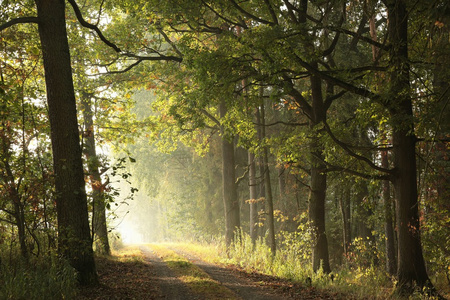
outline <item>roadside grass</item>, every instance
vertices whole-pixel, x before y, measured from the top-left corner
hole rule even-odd
[[[0,272],[0,299],[30,300],[37,299],[75,299],[78,290],[77,285],[76,273],[72,267],[64,260],[57,258],[54,253],[48,257],[40,258],[31,257],[28,263],[18,256],[5,258],[1,259]]]
[[[167,265],[177,276],[180,280],[194,292],[200,295],[206,299],[238,299],[234,293],[230,290],[211,278],[210,276],[198,267],[190,262],[184,257],[177,254],[173,251],[169,249],[165,245],[161,244],[156,245],[152,244],[147,246],[149,246]]]
[[[254,245],[248,235],[241,233],[241,238],[227,250],[224,243],[209,244],[187,243],[178,243],[171,246],[193,253],[200,257],[205,261],[225,266],[230,265],[238,266],[247,272],[257,272],[302,284],[307,288],[310,284],[314,288],[333,294],[347,295],[349,299],[405,299],[393,294],[395,280],[384,271],[383,265],[376,266],[358,267],[343,266],[329,275],[322,272],[313,272],[311,266],[311,257],[309,251],[310,247],[304,243],[300,236],[294,237],[284,237],[284,245],[278,249],[276,255],[272,255],[270,249],[261,238]],[[418,292],[409,297],[410,300],[421,299],[435,299]],[[441,286],[436,286],[444,297],[449,297],[449,291]]]
[[[145,261],[144,256],[142,252],[137,245],[128,245],[126,246],[122,246],[121,248],[112,250],[111,256],[107,257],[110,259],[114,259],[121,262],[141,262],[143,263]]]

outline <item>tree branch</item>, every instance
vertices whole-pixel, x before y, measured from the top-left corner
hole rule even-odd
[[[274,126],[280,124],[282,124],[288,126],[306,126],[310,124],[308,122],[302,123],[285,122],[283,121],[276,121],[276,122],[268,124],[264,124],[253,122],[253,124],[259,126],[263,126],[267,127]]]
[[[180,57],[183,57],[182,53],[179,50],[175,44],[160,27],[157,27],[157,31],[162,35],[164,39],[173,49]]]
[[[391,176],[389,175],[376,175],[359,172],[351,169],[333,165],[325,161],[324,162],[327,166],[326,172],[335,172],[337,171],[344,172],[363,178],[367,179],[386,180],[391,180]]]
[[[294,57],[299,63],[299,64],[314,75],[327,81],[348,91],[361,96],[369,98],[373,100],[380,100],[380,96],[364,88],[353,85],[347,82],[342,81],[342,80],[331,76],[322,71],[321,71],[302,60],[299,56],[294,53]]]
[[[162,60],[167,61],[171,61],[182,62],[183,59],[180,57],[168,55],[170,56],[168,56],[157,53],[159,55],[157,56],[142,56],[127,52],[126,52],[122,55],[129,57],[137,59],[143,61],[160,61]]]
[[[108,74],[120,74],[128,72],[130,70],[139,64],[143,61],[142,59],[138,59],[138,60],[124,69],[123,70],[113,71],[108,71],[105,73],[95,74],[95,76],[99,75]]]
[[[345,90],[342,91],[336,94],[330,96],[326,98],[324,102],[325,109],[327,112],[333,102],[334,101],[339,98],[345,95],[348,92]]]
[[[105,44],[114,49],[117,53],[121,53],[122,52],[120,48],[116,45],[107,39],[106,38],[101,31],[96,25],[91,24],[86,21],[85,21],[79,8],[75,0],[68,0],[72,7],[78,20],[82,26],[90,29],[95,31],[99,37]]]
[[[204,1],[202,0],[203,5],[207,7],[210,10],[219,18],[230,24],[247,29],[248,29],[248,27],[244,22],[240,23],[235,22],[223,16],[208,4]],[[202,24],[206,27],[209,27],[205,24]]]
[[[274,10],[269,0],[264,0],[265,3],[268,8],[271,15],[272,19],[275,24],[278,24],[278,19]]]
[[[351,150],[349,146],[345,143],[341,141],[332,133],[331,129],[325,120],[323,123],[326,131],[328,134],[336,144],[340,146],[346,153],[355,158],[366,163],[368,166],[380,172],[391,174],[395,173],[391,170],[390,170],[380,167],[375,164],[369,159],[368,158],[358,154]]]
[[[327,29],[337,32],[341,32],[359,39],[364,41],[381,49],[389,52],[390,46],[383,44],[380,43],[373,40],[369,37],[364,36],[360,34],[357,32],[353,32],[349,30],[341,28],[328,26],[330,27],[324,27]]]
[[[35,23],[39,23],[39,18],[37,17],[19,17],[21,18],[16,18],[9,21],[0,25],[0,31],[2,31],[16,24],[20,24]]]
[[[204,109],[199,110],[207,117],[217,125],[220,127],[221,125],[219,121],[219,120],[212,115]]]
[[[230,0],[230,1],[234,7],[246,16],[254,20],[267,25],[275,25],[275,23],[262,19],[258,17],[243,9],[236,1],[232,0]]]
[[[311,119],[312,117],[312,110],[311,106],[303,96],[297,89],[295,89],[294,85],[291,80],[287,75],[283,75],[284,83],[285,81],[288,85],[290,89],[288,92],[289,95],[293,97],[295,101],[301,108],[306,115]]]

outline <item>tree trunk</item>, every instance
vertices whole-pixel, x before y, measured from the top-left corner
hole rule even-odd
[[[396,275],[397,265],[395,251],[395,238],[393,226],[393,216],[392,211],[393,211],[391,194],[390,183],[387,179],[382,182],[382,196],[384,205],[385,219],[385,232],[386,238],[385,242],[386,262],[386,271],[391,275]],[[381,152],[381,161],[382,167],[388,169],[389,167],[388,159],[388,155],[386,151]]]
[[[65,3],[61,0],[35,0],[39,21],[39,31],[43,56],[51,132],[51,137],[55,178],[56,199],[58,227],[58,249],[61,255],[66,258],[77,271],[80,284],[85,285],[94,284],[98,282],[93,254],[88,217],[87,201],[82,162],[80,142],[77,119],[76,104],[72,76],[70,55],[65,22]]]
[[[90,95],[83,93],[81,101],[84,121],[84,130],[83,134],[84,140],[84,152],[86,159],[92,190],[92,197],[93,201],[92,206],[92,228],[93,234],[92,236],[98,253],[105,255],[110,255],[111,253],[108,236],[108,231],[106,217],[106,210],[104,190],[104,186],[102,182],[101,175],[99,170],[100,164],[96,151],[95,135],[93,121],[92,101],[91,100]]]
[[[222,129],[222,164],[223,198],[225,214],[226,232],[226,245],[229,247],[234,240],[235,233],[240,227],[240,215],[239,204],[237,194],[237,190],[235,172],[234,144],[233,140],[228,139],[223,127]],[[224,102],[222,102],[219,108],[221,119],[226,115],[226,107]]]
[[[370,252],[371,261],[366,264],[377,265],[379,264],[378,258],[375,252],[376,250],[376,241],[374,236],[372,233],[373,227],[372,227],[370,218],[373,216],[373,212],[370,207],[369,198],[369,191],[367,186],[368,182],[362,181],[358,184],[356,184],[357,191],[355,196],[356,196],[356,212],[357,218],[356,217],[357,233],[360,238],[361,237],[364,243],[367,243],[367,248]]]
[[[395,236],[393,226],[393,217],[392,210],[393,212],[390,184],[389,180],[383,180],[382,185],[382,197],[384,206],[385,224],[385,242],[386,264],[386,271],[391,275],[395,275],[397,267],[396,257],[395,252]],[[377,41],[377,34],[374,10],[371,6],[371,15],[369,21],[370,37],[371,35],[372,40]],[[388,151],[381,151],[381,164],[384,169],[389,169]],[[379,48],[372,44],[372,59],[375,65],[378,65]],[[384,141],[386,138],[384,135]]]
[[[328,243],[325,228],[325,213],[326,181],[326,174],[324,173],[325,167],[323,164],[322,156],[321,152],[315,151],[311,153],[311,163],[312,161],[311,170],[310,188],[309,203],[309,219],[313,227],[316,241],[313,247],[313,252],[312,256],[313,264],[313,270],[317,271],[322,267],[324,273],[330,273],[331,269],[329,263]],[[310,146],[312,150],[316,148],[317,143],[312,142]]]
[[[255,155],[249,151],[248,153],[249,173],[249,183],[250,203],[249,201],[250,209],[250,236],[253,243],[255,243],[257,239],[257,230],[256,225],[258,221],[258,212],[257,197],[256,174],[256,170]]]
[[[323,100],[321,79],[315,76],[311,76],[312,108],[313,114],[311,122],[312,135],[310,145],[311,168],[310,181],[309,210],[309,218],[314,230],[316,242],[313,247],[312,262],[314,271],[318,271],[321,267],[326,274],[331,272],[329,261],[328,244],[325,227],[325,206],[327,183],[326,167],[323,161],[323,145],[321,145],[315,126],[319,124],[325,120],[326,111],[324,107]],[[317,67],[317,63],[313,63],[314,67]]]
[[[415,148],[416,138],[414,134],[412,103],[410,96],[409,73],[407,38],[407,25],[408,15],[404,1],[400,0],[390,0],[388,4],[388,36],[392,45],[390,56],[390,94],[386,102],[390,113],[393,132],[394,167],[396,171],[393,180],[393,184],[395,189],[398,237],[398,267],[397,271],[399,292],[412,293],[415,283],[419,286],[431,286],[427,273],[423,256],[420,235],[420,227],[418,202],[416,164]]]
[[[343,245],[344,255],[349,255],[349,249],[351,242],[351,221],[350,198],[350,185],[346,184],[341,190],[341,194],[339,198],[339,201],[341,212],[343,224]]]
[[[270,173],[268,161],[268,148],[264,146],[262,155],[263,165],[263,171],[264,169],[263,177],[265,188],[265,198],[267,219],[268,233],[268,243],[273,255],[275,255],[276,251],[275,233],[274,224],[274,218],[273,197],[271,183]],[[260,110],[260,120],[261,124],[260,133],[260,142],[265,138],[265,107],[263,101]]]
[[[265,169],[264,164],[264,160],[262,156],[258,156],[259,186],[259,191],[258,189],[259,198],[258,196],[259,202],[258,222],[259,224],[258,229],[258,235],[263,238],[265,236],[264,231],[265,223],[266,199],[266,193],[264,175]],[[262,136],[261,115],[261,111],[259,107],[256,112],[256,123],[258,124],[257,128],[257,132],[259,141],[262,141],[263,135]]]

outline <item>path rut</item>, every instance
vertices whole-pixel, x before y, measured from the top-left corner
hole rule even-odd
[[[202,299],[195,295],[180,281],[169,267],[148,247],[144,246],[140,246],[140,249],[145,256],[145,261],[151,264],[153,267],[155,275],[154,278],[155,283],[159,286],[159,290],[160,294],[158,299],[183,300],[191,300]]]
[[[211,278],[219,282],[226,287],[234,292],[240,299],[263,300],[276,300],[291,299],[293,298],[278,294],[272,288],[261,286],[260,284],[242,276],[238,272],[203,261],[201,258],[194,254],[175,247],[169,247],[169,249],[186,258],[192,263],[196,265],[206,272]]]

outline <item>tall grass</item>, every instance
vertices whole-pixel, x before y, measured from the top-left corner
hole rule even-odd
[[[290,232],[281,232],[277,237],[280,244],[274,256],[264,238],[259,239],[253,244],[249,235],[242,232],[236,236],[234,244],[227,249],[223,241],[219,246],[215,246],[221,258],[221,263],[237,265],[248,271],[254,271],[296,282],[302,283],[306,286],[310,284],[314,287],[336,293],[342,293],[348,295],[352,298],[377,299],[386,299],[391,297],[393,281],[384,271],[382,266],[356,267],[357,263],[352,265],[345,265],[335,269],[332,274],[325,274],[321,271],[313,273],[311,261],[311,250],[314,239],[311,232],[306,227],[294,233]]]
[[[66,262],[53,255],[46,258],[33,258],[26,262],[20,258],[11,258],[1,260],[0,271],[0,299],[28,300],[67,299],[76,299],[77,288],[76,271]]]

